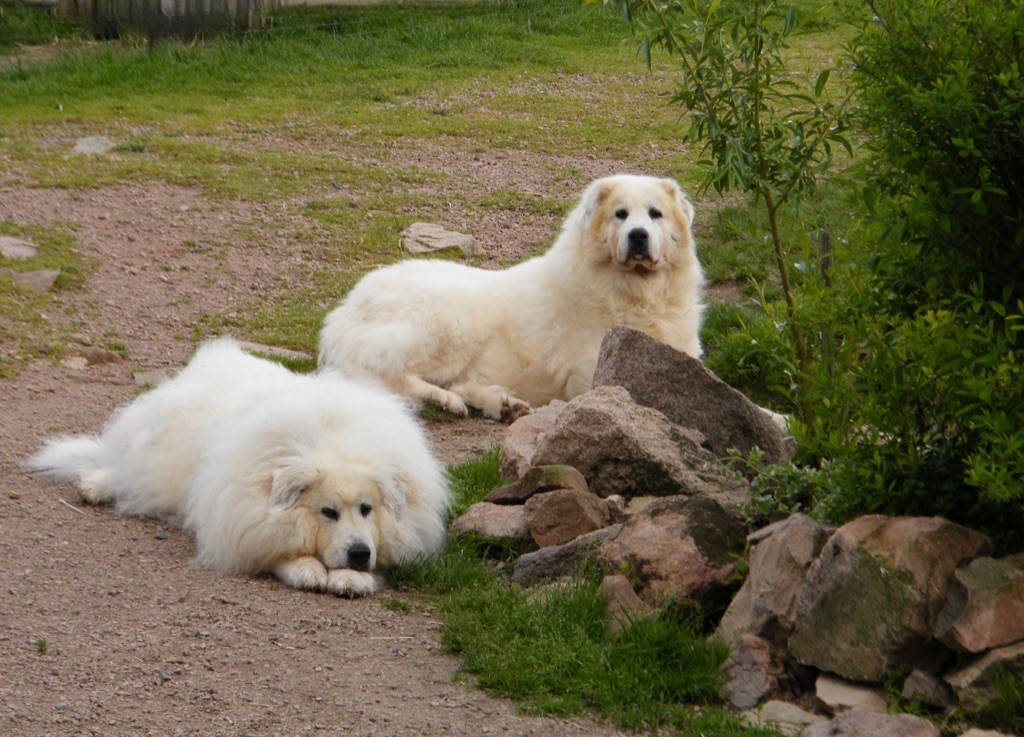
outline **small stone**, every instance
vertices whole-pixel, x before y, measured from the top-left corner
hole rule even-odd
[[[571,489],[558,489],[532,496],[525,502],[525,516],[532,537],[539,547],[545,547],[564,544],[582,535],[607,526],[610,522],[606,503],[593,493]]]
[[[62,367],[73,370],[85,370],[88,366],[88,360],[82,356],[71,356],[63,359],[61,362]]]
[[[586,480],[580,472],[571,466],[563,465],[534,466],[519,480],[496,489],[486,496],[484,501],[497,504],[523,504],[534,495],[562,489],[576,490],[585,494],[589,492]]]
[[[410,253],[429,253],[457,247],[465,256],[485,255],[485,252],[473,236],[448,230],[438,223],[414,223],[402,231],[401,243],[403,248]]]
[[[917,702],[940,709],[946,708],[953,705],[954,699],[949,687],[937,677],[925,671],[919,669],[914,671],[906,678],[902,691],[902,698]]]
[[[615,537],[621,531],[622,525],[617,524],[583,535],[564,545],[547,547],[521,556],[514,562],[511,582],[522,585],[529,585],[570,575],[580,566],[599,545]]]
[[[96,346],[92,346],[88,350],[85,357],[89,365],[105,365],[115,363],[120,363],[124,360],[119,353]]]
[[[56,710],[61,711],[65,710],[68,708],[68,704],[65,702],[57,702],[54,707]]]
[[[10,236],[0,235],[0,256],[6,258],[22,260],[28,259],[34,257],[38,254],[38,247],[32,242]]]
[[[524,507],[520,505],[499,505],[481,502],[471,506],[465,513],[453,521],[450,527],[449,534],[456,539],[472,535],[495,540],[524,542],[531,541],[530,531],[526,521]]]
[[[824,703],[834,710],[838,710],[850,708],[860,708],[875,712],[883,713],[887,712],[887,704],[882,691],[826,674],[820,674],[817,680],[815,688],[817,697]]]
[[[828,722],[826,718],[820,715],[808,712],[792,704],[777,700],[773,700],[765,703],[760,709],[747,711],[742,714],[742,719],[745,725],[756,727],[767,727],[774,724],[781,734],[791,737],[797,737],[803,733],[806,728],[812,725]]]
[[[11,274],[15,283],[24,288],[42,292],[47,292],[51,290],[62,272],[58,270],[39,270],[28,272],[16,272]]]
[[[1005,676],[1024,677],[1024,640],[1017,643],[992,650],[956,671],[946,674],[945,680],[954,689],[962,707],[967,710],[975,710],[994,698],[997,692],[997,684],[1000,678]]]
[[[955,572],[945,604],[937,620],[933,634],[951,648],[972,653],[979,653],[1024,639],[1024,553],[1001,559],[981,556]]]
[[[93,136],[81,138],[77,141],[72,152],[83,154],[106,154],[117,146],[116,141],[104,136]]]
[[[560,400],[555,400],[540,408],[534,408],[533,412],[516,420],[508,429],[500,451],[501,474],[503,478],[521,478],[532,468],[532,459],[543,436],[553,428],[559,414],[566,407],[566,403]]]
[[[769,642],[753,634],[743,634],[721,669],[727,678],[723,689],[723,695],[735,708],[746,709],[755,706],[778,688],[777,670],[774,666]]]
[[[161,672],[159,675],[159,681],[162,682],[166,682],[171,680],[171,676],[165,672]]]
[[[893,714],[879,713],[855,707],[838,715],[831,721],[813,725],[804,730],[802,737],[940,737],[940,730],[927,720],[908,714]]]
[[[142,371],[133,374],[133,380],[136,385],[142,387],[153,387],[157,386],[165,381],[169,378],[169,371],[164,369],[158,369],[154,370]]]
[[[155,533],[154,538],[158,540],[167,540],[167,534],[163,530],[159,530]]]
[[[627,577],[617,574],[606,576],[602,579],[599,590],[607,599],[605,610],[606,631],[610,637],[617,637],[623,628],[636,619],[648,615],[650,610],[635,592]]]

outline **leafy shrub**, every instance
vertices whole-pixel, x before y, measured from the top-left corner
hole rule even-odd
[[[861,20],[862,28],[852,46],[856,85],[860,95],[863,127],[869,132],[870,166],[866,169],[884,200],[868,197],[902,247],[892,252],[896,265],[890,272],[914,307],[953,290],[962,290],[980,275],[989,299],[1001,299],[1006,291],[1013,302],[1024,296],[1024,67],[1024,3],[1020,0],[870,0],[867,5],[874,17]]]
[[[818,511],[838,522],[864,512],[942,516],[990,532],[1004,549],[1019,547],[1024,521],[1024,387],[1021,374],[1024,345],[1024,143],[1024,3],[1019,0],[875,0],[868,4],[877,17],[866,20],[852,46],[865,129],[870,133],[865,202],[879,229],[871,245],[877,256],[873,272],[856,291],[844,284],[838,312],[833,312],[837,349],[830,366],[813,377],[818,403],[813,426],[803,428],[804,450],[831,461],[833,487],[815,501]]]

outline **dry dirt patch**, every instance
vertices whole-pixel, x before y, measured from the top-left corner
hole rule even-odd
[[[238,578],[191,568],[192,543],[186,534],[153,521],[119,518],[109,509],[83,506],[72,489],[27,477],[19,465],[46,435],[97,431],[113,409],[137,393],[133,371],[181,366],[194,348],[193,326],[202,315],[244,310],[258,291],[288,287],[279,282],[303,257],[297,246],[278,236],[239,244],[239,224],[258,222],[264,214],[243,203],[210,202],[193,190],[152,183],[91,191],[7,188],[0,191],[0,217],[25,225],[70,224],[85,254],[98,264],[81,289],[60,292],[51,320],[94,340],[116,335],[129,357],[122,363],[82,368],[36,360],[16,380],[0,383],[0,526],[0,735],[294,735],[315,733],[365,735],[612,735],[616,729],[583,721],[560,721],[520,715],[512,703],[492,699],[453,679],[459,664],[438,646],[438,617],[424,601],[414,600],[408,614],[388,609],[390,594],[354,601],[290,590],[267,578]],[[502,427],[481,420],[431,423],[431,433],[444,460],[453,463],[484,451],[500,438]]]

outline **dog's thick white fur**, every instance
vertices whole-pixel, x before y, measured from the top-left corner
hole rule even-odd
[[[699,358],[703,279],[691,232],[693,207],[674,180],[621,174],[592,182],[565,222],[559,238],[547,253],[503,271],[489,271],[443,261],[410,260],[372,272],[360,281],[341,305],[328,315],[320,336],[319,363],[351,374],[373,374],[398,393],[441,406],[460,416],[473,406],[489,418],[508,421],[554,399],[568,400],[590,388],[602,337],[612,327],[626,324]]]
[[[381,584],[375,568],[435,554],[443,542],[449,494],[445,473],[429,449],[426,438],[404,402],[388,392],[334,374],[299,376],[275,363],[247,355],[229,338],[206,343],[177,376],[119,409],[100,436],[51,439],[27,466],[61,481],[76,483],[87,502],[112,502],[120,513],[157,518],[182,527],[195,535],[198,565],[229,572],[252,574],[270,571],[289,586],[352,596],[374,593]]]

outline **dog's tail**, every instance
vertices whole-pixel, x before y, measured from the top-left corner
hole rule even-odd
[[[26,461],[27,468],[56,480],[71,483],[79,483],[86,474],[99,469],[106,447],[99,438],[90,436],[56,438],[48,440],[40,451]]]

